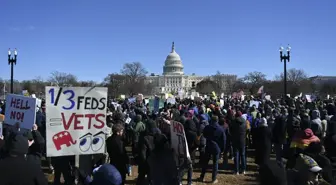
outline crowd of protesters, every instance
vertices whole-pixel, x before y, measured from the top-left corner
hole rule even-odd
[[[191,185],[195,181],[203,181],[209,162],[212,161],[212,184],[218,183],[217,175],[220,161],[224,161],[222,167],[227,169],[229,160],[233,160],[234,168],[230,170],[237,175],[245,175],[249,170],[247,166],[247,156],[255,159],[259,172],[258,179],[262,185],[278,184],[285,185],[335,184],[336,170],[336,130],[335,101],[331,99],[325,100],[319,98],[310,103],[304,99],[294,99],[288,98],[271,101],[267,100],[254,100],[260,103],[251,105],[249,100],[227,99],[221,107],[215,98],[199,101],[189,99],[177,100],[174,105],[165,103],[164,107],[156,111],[150,110],[148,105],[143,102],[129,103],[128,99],[119,101],[117,106],[110,106],[107,115],[106,124],[112,130],[106,141],[106,154],[98,154],[91,156],[92,164],[90,170],[75,168],[75,156],[67,156],[46,158],[50,172],[54,172],[54,185],[60,185],[61,173],[66,184],[115,185],[125,184],[127,175],[131,175],[131,165],[138,165],[138,171],[136,184],[141,185],[149,184],[154,185],[177,185],[182,184],[183,175],[187,174],[187,184]],[[23,132],[17,127],[5,127],[0,140],[0,184],[7,185],[42,185],[49,184],[41,169],[41,161],[45,154],[45,136],[46,132],[45,107],[43,106],[37,113],[37,118],[32,130]],[[190,156],[176,156],[171,146],[169,123],[173,120],[183,124],[186,137],[187,148]],[[193,172],[194,168],[201,168],[201,173],[198,179],[193,178]],[[247,149],[254,149],[254,153],[247,153]],[[176,167],[176,160],[180,161],[180,165]],[[2,105],[2,115],[6,109]],[[270,158],[274,151],[275,159]],[[131,152],[125,149],[131,147]]]

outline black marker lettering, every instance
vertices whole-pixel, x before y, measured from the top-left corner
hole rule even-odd
[[[84,98],[84,96],[78,96],[77,101],[78,102],[77,105],[77,110],[81,109],[80,108],[80,106]]]

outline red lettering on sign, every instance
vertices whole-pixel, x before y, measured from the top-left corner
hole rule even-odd
[[[79,114],[73,113],[71,114],[69,119],[67,121],[64,114],[65,113],[61,113],[63,125],[65,130],[69,130],[69,129],[73,123],[74,127],[73,130],[83,130],[85,125],[81,125],[87,122],[82,119],[88,119],[87,121],[88,125],[87,129],[91,129],[92,126],[97,129],[100,129],[104,127],[105,125],[105,115],[103,114]],[[95,120],[95,123],[93,124],[92,125],[92,120]]]
[[[104,127],[105,126],[105,122],[103,121],[106,121],[105,115],[103,114],[97,114],[95,117],[96,121],[100,123],[100,125],[93,125],[96,129],[100,129]]]
[[[74,127],[75,130],[83,130],[84,127],[79,125],[82,123],[80,122],[82,121],[78,118],[82,118],[85,116],[82,114],[75,114]]]
[[[182,125],[177,122],[173,122],[173,131],[183,135],[183,129]]]
[[[96,116],[93,114],[86,114],[85,117],[89,119],[88,124],[88,129],[91,129],[91,125],[92,119],[93,118]]]

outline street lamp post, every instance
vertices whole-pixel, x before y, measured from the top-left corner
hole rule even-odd
[[[13,85],[14,77],[13,79],[14,75],[14,65],[16,64],[17,58],[17,51],[15,48],[14,53],[14,57],[12,57],[12,54],[10,48],[8,51],[8,64],[11,65],[11,88],[10,92],[13,93]]]
[[[290,55],[291,47],[288,45],[286,49],[287,53],[288,54],[283,54],[284,48],[281,46],[279,50],[280,52],[280,59],[281,63],[283,60],[284,64],[284,97],[288,96],[287,95],[287,65],[286,63],[290,61]]]

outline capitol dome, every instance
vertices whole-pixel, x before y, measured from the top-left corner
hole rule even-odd
[[[172,44],[172,48],[171,52],[167,57],[165,61],[165,63],[163,67],[163,75],[182,75],[184,74],[183,70],[183,66],[182,61],[180,57],[176,52],[175,50],[174,41]]]

